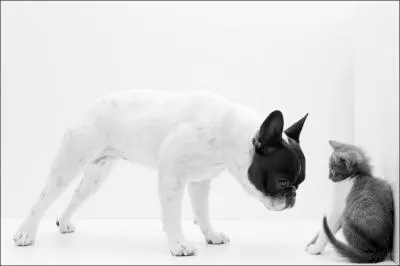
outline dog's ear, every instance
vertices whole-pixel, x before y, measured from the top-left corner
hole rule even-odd
[[[295,123],[285,130],[284,133],[290,138],[294,140],[298,143],[299,143],[299,138],[305,121],[308,115],[308,112],[305,116]]]
[[[283,117],[282,113],[278,110],[271,112],[265,120],[260,127],[260,129],[258,135],[258,142],[263,145],[273,145],[281,142],[283,127],[284,124]]]

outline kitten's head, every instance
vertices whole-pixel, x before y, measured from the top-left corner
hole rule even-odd
[[[370,161],[366,154],[361,148],[354,145],[346,144],[337,141],[331,140],[328,142],[333,149],[333,151],[330,157],[329,166],[329,178],[335,182],[343,180],[349,177],[353,177],[359,175],[371,175],[371,170]]]

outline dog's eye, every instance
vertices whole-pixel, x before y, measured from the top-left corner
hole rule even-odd
[[[289,186],[289,180],[288,179],[280,178],[278,181],[280,186],[285,187]]]

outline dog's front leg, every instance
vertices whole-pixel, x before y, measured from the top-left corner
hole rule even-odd
[[[159,190],[162,212],[163,229],[166,233],[171,254],[175,256],[189,256],[197,254],[194,246],[186,240],[182,233],[181,224],[181,205],[185,184],[184,180],[168,175],[159,175]]]
[[[215,231],[210,222],[209,213],[208,202],[210,186],[210,180],[198,182],[190,182],[188,185],[188,189],[194,213],[195,223],[198,224],[208,244],[224,244],[229,243],[229,238],[225,234],[221,233]]]

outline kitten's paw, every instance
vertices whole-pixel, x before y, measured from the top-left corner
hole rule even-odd
[[[307,247],[312,244],[315,244],[317,239],[318,239],[319,235],[319,231],[315,236],[307,245]]]
[[[306,252],[310,254],[311,255],[320,255],[322,253],[322,249],[318,247],[314,244],[309,244],[306,248]]]
[[[206,238],[206,242],[209,244],[217,245],[226,244],[230,242],[230,238],[223,233],[221,233],[214,232],[205,236]]]
[[[18,246],[28,246],[34,244],[35,240],[35,233],[31,233],[22,231],[19,231],[14,235],[13,240],[15,245]]]
[[[63,234],[70,233],[71,233],[75,232],[76,228],[76,227],[73,223],[69,222],[63,222],[58,220],[57,219],[56,224],[59,229],[59,232]]]
[[[194,245],[186,241],[176,241],[176,242],[169,244],[170,251],[173,256],[192,256],[197,254],[197,250],[194,246]]]

